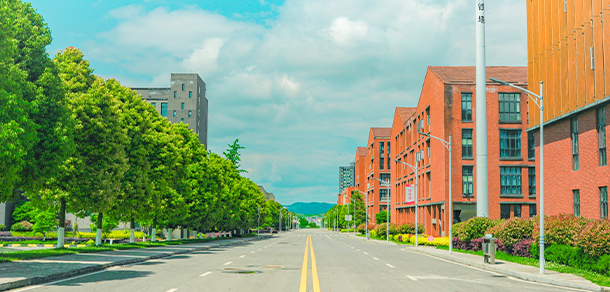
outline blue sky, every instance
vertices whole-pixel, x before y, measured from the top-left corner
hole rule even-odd
[[[338,168],[354,159],[357,147],[366,145],[370,127],[391,127],[395,106],[415,106],[428,65],[475,65],[475,3],[469,0],[335,0],[167,1],[161,0],[127,1],[36,0],[30,2],[49,24],[54,39],[48,50],[51,55],[68,46],[80,47],[98,76],[117,79],[126,86],[168,86],[171,72],[197,72],[206,83],[209,106],[208,148],[219,154],[237,137],[246,148],[242,153],[242,167],[249,171],[248,176],[274,194],[280,203],[307,202],[336,202],[338,190]],[[487,2],[487,65],[527,65],[526,20],[525,3],[521,0],[496,0]]]

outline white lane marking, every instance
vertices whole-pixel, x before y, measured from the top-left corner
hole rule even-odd
[[[390,264],[386,263],[386,267],[387,266],[391,268],[396,268]]]
[[[178,290],[179,289],[173,288],[166,291],[167,292],[174,292]]]
[[[68,281],[75,279],[84,277],[101,273],[121,268],[120,266],[115,266],[102,271],[99,271],[69,278],[47,283],[43,285],[37,285],[17,290],[14,290],[14,292],[23,291],[29,290],[46,286],[49,286],[58,283]]]
[[[250,253],[255,253],[255,251],[251,251]]]
[[[258,251],[261,251],[263,249],[258,249]]]
[[[246,256],[245,255],[242,255],[238,258],[242,258]]]
[[[368,255],[368,253],[366,252],[362,252],[366,255]]]
[[[201,274],[200,277],[204,277],[212,273],[213,272],[209,271],[208,272]]]
[[[224,265],[228,265],[232,263],[232,261],[231,261],[224,263]]]
[[[356,249],[356,251],[361,251],[358,249]]]
[[[418,279],[412,276],[406,275],[406,277],[414,281],[418,281]]]
[[[372,258],[375,260],[380,260],[378,258],[374,257]]]

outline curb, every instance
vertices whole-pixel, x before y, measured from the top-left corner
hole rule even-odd
[[[503,274],[531,282],[535,282],[571,288],[581,289],[591,291],[595,291],[606,292],[610,291],[610,287],[599,286],[595,284],[587,285],[582,285],[575,283],[553,279],[544,276],[527,274],[495,267],[491,265],[482,263],[476,263],[466,260],[461,259],[448,255],[433,253],[424,250],[404,248],[403,250],[410,252],[423,254],[451,261],[481,269]]]
[[[268,236],[258,236],[256,237],[252,237],[239,241],[234,241],[222,243],[212,244],[208,246],[194,247],[179,251],[173,252],[168,252],[160,254],[138,258],[129,259],[105,264],[100,264],[92,266],[54,274],[45,276],[19,279],[5,283],[0,283],[0,291],[24,287],[25,286],[35,285],[69,278],[94,272],[104,270],[110,267],[144,262],[150,260],[174,256],[174,255],[191,253],[196,251],[205,250],[221,246],[225,246],[262,239]]]
[[[58,245],[54,244],[0,244],[0,247],[55,247]],[[70,248],[79,247],[86,247],[89,245],[80,244],[76,245],[64,244],[64,247],[72,247]]]
[[[392,245],[396,246],[399,244],[395,244],[397,243],[391,241],[389,242],[373,239],[369,239],[367,240],[366,238],[355,236],[355,237],[345,234],[341,234],[348,238],[355,239],[366,242],[368,242],[376,244]]]

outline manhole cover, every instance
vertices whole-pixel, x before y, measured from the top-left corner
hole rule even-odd
[[[248,274],[253,274],[260,273],[262,272],[257,270],[253,270],[234,268],[224,268],[223,271],[225,273],[229,273]]]

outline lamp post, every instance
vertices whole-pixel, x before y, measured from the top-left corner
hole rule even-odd
[[[257,236],[261,235],[260,234],[260,206],[258,206],[258,213],[257,228]]]
[[[388,201],[387,205],[386,216],[386,240],[389,244],[389,215],[391,207],[391,205]],[[380,187],[385,186],[387,187],[387,196],[388,196],[387,200],[389,200],[390,192],[390,181],[383,181],[379,179],[372,177],[371,178],[380,182]],[[381,196],[380,198],[380,203],[381,201]]]
[[[361,192],[360,190],[355,190],[359,193],[364,196],[366,201],[365,204],[365,235],[367,239],[369,239],[368,236],[368,191],[366,194]]]
[[[279,224],[278,235],[281,231],[281,226],[282,214],[282,210],[287,208],[285,207],[281,207],[279,213]]]
[[[490,80],[497,82],[505,86],[509,86],[520,90],[525,92],[528,96],[540,110],[540,180],[540,248],[540,264],[539,262],[540,270],[540,274],[544,274],[545,269],[544,248],[544,142],[543,119],[543,81],[540,82],[540,96],[527,89],[494,78],[490,78]]]
[[[419,192],[418,188],[418,184],[417,165],[419,161],[420,160],[416,160],[416,166],[400,161],[395,159],[396,162],[409,166],[411,169],[415,171],[415,189],[416,187],[415,196],[415,245],[417,248],[418,244],[418,208],[417,204],[418,200],[418,192]]]
[[[424,133],[418,130],[418,133],[425,136],[436,139],[442,143],[448,151],[449,153],[449,207],[448,205],[449,211],[449,249],[450,255],[452,252],[453,242],[452,233],[453,217],[452,190],[452,157],[451,152],[452,154],[451,143],[451,133],[449,133],[449,142],[442,139],[429,134]]]

